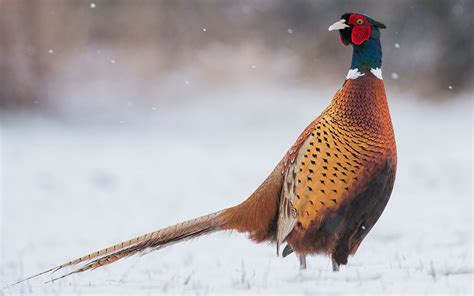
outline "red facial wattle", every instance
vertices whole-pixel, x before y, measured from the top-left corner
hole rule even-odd
[[[370,38],[371,32],[371,26],[368,21],[365,17],[361,15],[354,14],[350,16],[348,23],[353,25],[351,36],[352,43],[359,45],[361,44]],[[361,20],[362,20],[362,25],[357,22]]]
[[[353,43],[357,45],[359,45],[361,44],[370,38],[371,31],[371,27],[369,26],[355,26],[352,30],[351,38]]]

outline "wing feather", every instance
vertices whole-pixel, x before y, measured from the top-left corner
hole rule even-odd
[[[288,153],[285,159],[284,181],[280,199],[278,223],[277,226],[277,255],[279,255],[280,244],[281,245],[294,228],[297,222],[298,213],[294,205],[297,197],[296,192],[296,186],[298,181],[296,176],[300,168],[301,162],[304,157],[306,149],[313,136],[311,132],[317,124],[319,118],[309,125],[295,143]]]

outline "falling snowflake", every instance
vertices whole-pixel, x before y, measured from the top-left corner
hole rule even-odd
[[[448,87],[451,91],[453,88],[453,86],[449,85]]]
[[[116,62],[113,58],[112,60],[111,58],[110,63],[115,64]]]
[[[293,34],[293,30],[290,28],[287,30],[289,34]]]
[[[53,54],[55,52],[51,49],[49,49],[48,52],[49,54]]]
[[[190,85],[190,81],[189,80],[185,80],[184,82],[186,85]]]
[[[202,31],[205,32],[208,30],[205,28],[203,28]]]
[[[399,76],[397,73],[393,72],[391,75],[391,78],[395,80],[398,80]]]
[[[152,110],[155,111],[156,111],[156,107],[152,107]]]
[[[256,65],[252,65],[252,68],[255,69],[256,69]]]
[[[400,48],[400,44],[399,43],[396,43],[394,44],[395,48],[398,48],[396,49]]]
[[[93,8],[97,7],[96,6],[96,4],[94,3],[90,3],[90,7]]]

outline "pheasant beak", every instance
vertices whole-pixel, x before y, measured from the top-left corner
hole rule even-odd
[[[346,20],[345,19],[341,19],[330,26],[328,30],[331,31],[344,29],[350,27],[350,26],[345,24]]]

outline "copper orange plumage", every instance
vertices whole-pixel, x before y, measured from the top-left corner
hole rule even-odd
[[[332,103],[319,118],[299,147],[297,155],[290,156],[292,164],[285,171],[285,178],[288,188],[283,190],[290,206],[296,214],[292,217],[282,217],[279,225],[290,222],[292,232],[282,234],[280,241],[287,240],[291,249],[301,255],[324,253],[333,256],[335,270],[339,264],[347,263],[347,256],[354,253],[362,240],[372,227],[380,215],[388,200],[396,168],[396,152],[394,135],[382,80],[370,75],[365,75],[355,80],[347,80],[335,96]],[[383,184],[369,185],[378,178],[384,178]]]
[[[25,280],[70,266],[83,265],[61,277],[106,265],[126,257],[147,251],[159,249],[191,238],[221,230],[233,230],[246,233],[256,242],[270,241],[276,243],[278,254],[281,245],[286,243],[282,256],[295,252],[299,256],[302,269],[306,267],[306,255],[325,254],[331,256],[334,270],[338,270],[340,264],[347,264],[348,256],[354,255],[361,243],[380,217],[389,199],[394,184],[397,161],[395,139],[381,72],[382,52],[380,42],[380,30],[386,26],[365,15],[354,13],[345,13],[339,21],[330,26],[329,30],[338,30],[341,44],[353,46],[353,54],[351,66],[343,85],[335,95],[327,109],[307,127],[268,177],[250,197],[237,206],[149,233],[67,262]]]

